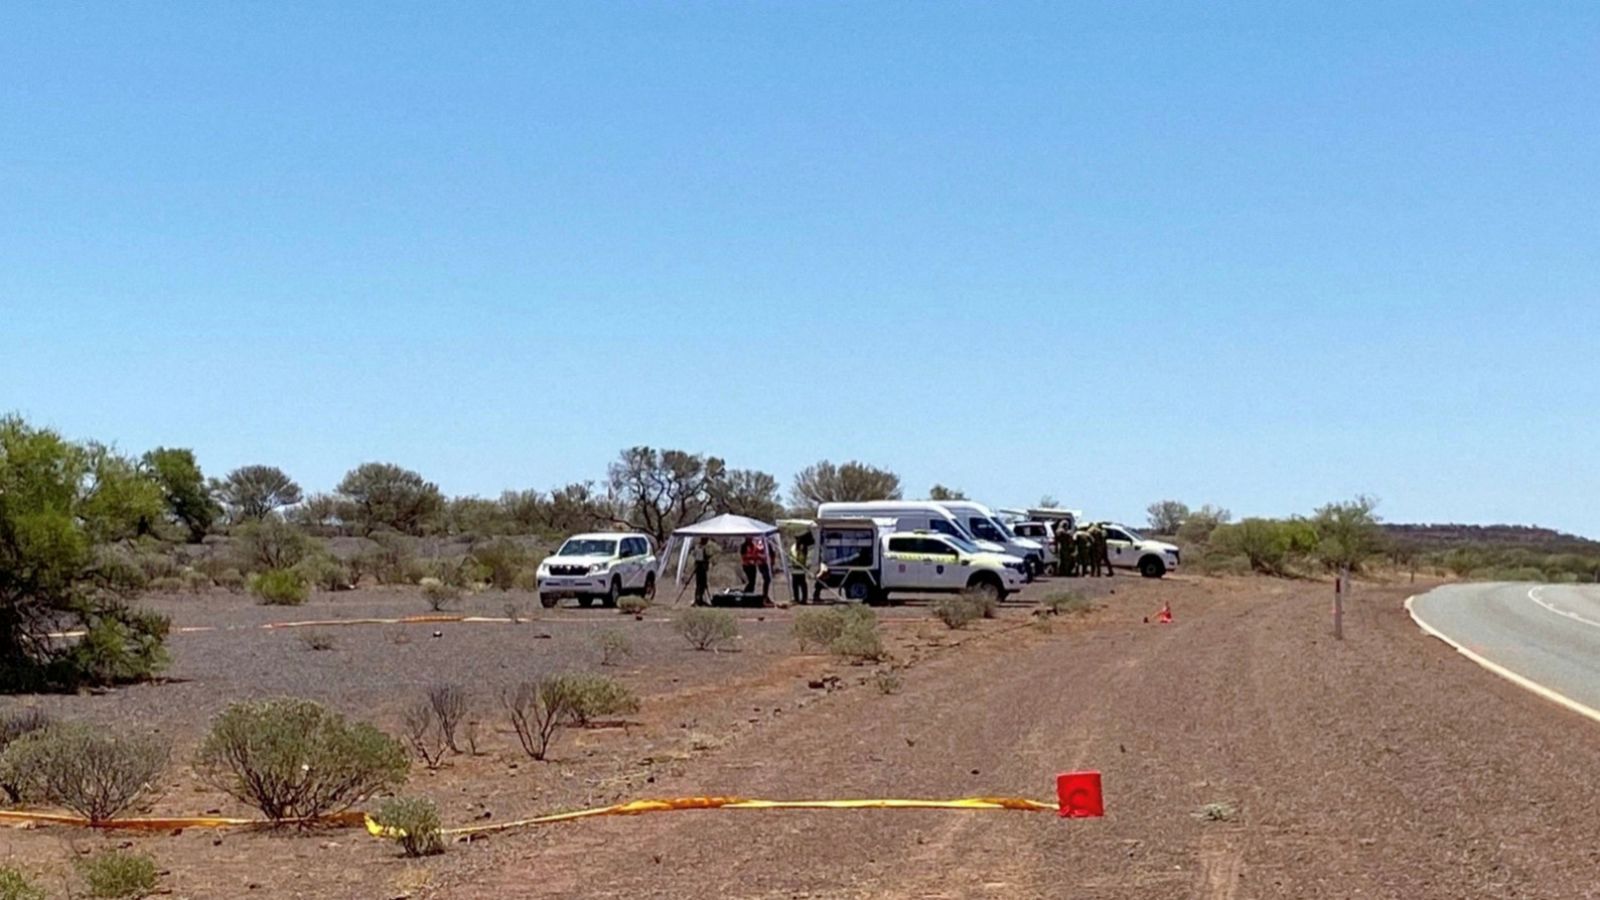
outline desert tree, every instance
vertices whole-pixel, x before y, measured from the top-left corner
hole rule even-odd
[[[965,493],[957,489],[950,488],[942,484],[935,483],[929,491],[928,499],[936,502],[941,501],[963,501],[969,499]]]
[[[236,468],[214,484],[213,489],[234,522],[259,520],[279,509],[300,503],[302,498],[301,487],[281,469],[274,466],[256,464]]]
[[[776,520],[783,514],[783,507],[779,497],[778,480],[771,474],[756,470],[732,469],[710,486],[712,493],[712,504],[716,511],[734,514],[769,522]]]
[[[631,527],[650,535],[659,543],[677,528],[703,519],[712,507],[714,488],[726,475],[725,463],[720,459],[678,450],[659,450],[645,446],[636,446],[623,451],[609,469],[609,484],[620,514]]]
[[[422,534],[443,510],[444,498],[437,485],[427,481],[417,472],[389,463],[368,462],[360,465],[346,474],[336,489],[342,505],[341,516],[363,535],[382,529],[391,529],[402,533],[416,535]]]
[[[859,502],[898,499],[902,496],[899,476],[890,471],[854,461],[840,465],[824,460],[800,470],[795,476],[790,491],[791,504],[796,510],[813,511],[821,504],[828,502]]]
[[[107,547],[137,535],[166,509],[162,488],[132,461],[99,444],[70,442],[52,430],[33,427],[17,416],[0,417],[0,690],[11,691],[145,678],[166,664],[164,645],[168,624],[164,618],[132,608],[128,602],[140,587],[139,575]],[[75,627],[85,630],[75,642],[54,641],[50,634]]]
[[[1190,515],[1190,508],[1180,501],[1170,500],[1161,500],[1147,506],[1147,519],[1150,531],[1159,535],[1176,535],[1179,529]]]
[[[192,451],[188,449],[159,447],[144,454],[140,464],[141,471],[160,488],[168,519],[184,530],[189,541],[195,543],[201,542],[221,513],[221,509],[214,497]]]
[[[1378,500],[1367,496],[1359,496],[1352,500],[1327,504],[1317,509],[1310,521],[1317,538],[1316,556],[1331,570],[1346,568],[1358,570],[1366,560],[1383,552],[1385,548],[1385,537],[1375,512]]]

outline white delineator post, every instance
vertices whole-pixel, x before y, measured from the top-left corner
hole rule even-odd
[[[1343,634],[1344,596],[1348,586],[1349,570],[1345,567],[1336,577],[1332,616],[1333,620],[1333,634],[1336,640],[1343,640]]]

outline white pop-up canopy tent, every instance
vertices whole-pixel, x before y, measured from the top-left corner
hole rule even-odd
[[[792,595],[793,588],[788,572],[786,553],[778,526],[758,520],[733,514],[722,514],[692,525],[677,529],[668,538],[659,557],[657,580],[662,581],[672,563],[676,548],[677,569],[672,582],[681,585],[685,582],[688,558],[693,544],[698,540],[706,539],[725,545],[751,537],[764,539],[774,559],[773,576],[779,583],[788,585]]]

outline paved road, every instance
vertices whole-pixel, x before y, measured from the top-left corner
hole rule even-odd
[[[1533,585],[1522,583],[1445,585],[1413,600],[1412,613],[1425,625],[1490,662],[1585,707],[1600,710],[1600,585]]]

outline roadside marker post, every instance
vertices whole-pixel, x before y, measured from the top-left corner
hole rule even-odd
[[[1333,635],[1336,640],[1344,640],[1343,630],[1344,598],[1348,584],[1349,570],[1345,567],[1336,577],[1332,616],[1333,620]]]

